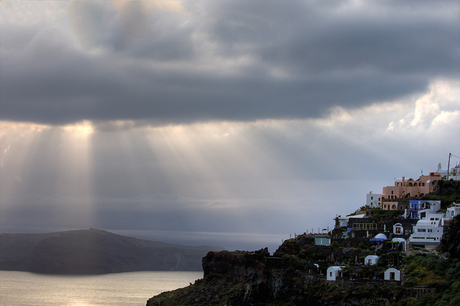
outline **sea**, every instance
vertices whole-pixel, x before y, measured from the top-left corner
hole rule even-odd
[[[203,277],[203,271],[191,272],[167,272],[159,271],[118,273],[99,275],[50,275],[11,271],[0,271],[0,305],[17,306],[35,305],[58,306],[138,306],[145,305],[148,299],[163,292],[185,287]]]

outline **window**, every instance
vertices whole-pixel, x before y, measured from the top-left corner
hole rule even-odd
[[[426,232],[426,229],[419,229],[416,231],[421,232]]]

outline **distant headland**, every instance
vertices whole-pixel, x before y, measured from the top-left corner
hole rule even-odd
[[[95,229],[89,229],[40,234],[0,234],[0,270],[10,270],[52,274],[96,274],[137,271],[201,271],[201,259],[210,251],[219,251],[224,249],[220,247],[204,246],[184,246],[138,239],[119,235],[106,231]]]

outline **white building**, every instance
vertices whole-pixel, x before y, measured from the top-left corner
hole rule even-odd
[[[369,255],[367,256],[366,256],[364,261],[366,265],[374,265],[378,263],[379,257],[380,256],[374,255]]]
[[[384,273],[384,280],[389,280],[400,281],[401,279],[400,275],[401,273],[400,271],[394,268],[388,268]]]
[[[366,205],[371,207],[376,208],[380,206],[380,202],[381,194],[373,194],[372,190],[371,192],[370,190],[369,194],[366,195]]]
[[[345,266],[332,266],[327,269],[327,280],[332,281],[336,281],[337,276],[338,277],[342,277],[343,276],[342,269]]]
[[[443,220],[443,226],[445,223],[445,221],[449,221],[453,220],[454,217],[460,214],[460,204],[458,204],[454,202],[453,205],[453,206],[447,208],[447,210],[445,216]]]
[[[410,200],[409,203],[409,210],[408,208],[409,215],[411,219],[422,219],[429,213],[435,213],[439,210],[441,209],[441,201],[437,201],[415,200]]]
[[[404,233],[404,228],[402,224],[400,223],[395,223],[393,226],[393,234],[398,235],[403,235]]]
[[[393,238],[391,241],[395,243],[396,242],[400,243],[398,244],[401,245],[402,245],[402,251],[405,252],[406,252],[406,240],[403,238]]]
[[[338,227],[345,227],[347,226],[349,221],[349,217],[338,217]]]
[[[448,179],[450,179],[448,180],[452,179],[456,181],[459,181],[460,179],[460,165],[456,165],[455,167],[451,169]]]
[[[452,168],[449,165],[449,174],[447,177],[448,171],[446,170],[442,170],[441,168],[441,164],[439,164],[438,167],[438,172],[441,173],[442,177],[448,179],[448,180],[452,179],[455,181],[456,181],[460,180],[460,165],[458,164]]]
[[[433,217],[435,215],[437,215],[440,221],[444,216],[444,214],[436,214],[436,212],[440,209],[436,209],[430,208],[432,209],[426,209],[418,211],[419,219],[427,219],[428,214],[429,215]]]
[[[413,234],[409,238],[409,245],[421,245],[425,246],[430,245],[439,245],[443,234],[443,228],[442,224],[443,214],[427,214],[423,219],[419,220],[413,229]]]

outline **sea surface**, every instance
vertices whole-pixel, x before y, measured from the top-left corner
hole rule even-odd
[[[134,272],[99,275],[64,275],[48,275],[11,271],[0,271],[0,305],[14,306],[18,305],[75,306],[109,306],[146,305],[147,300],[151,297],[165,291],[169,291],[184,287],[203,277],[203,272],[165,272],[161,271],[149,272]]]

